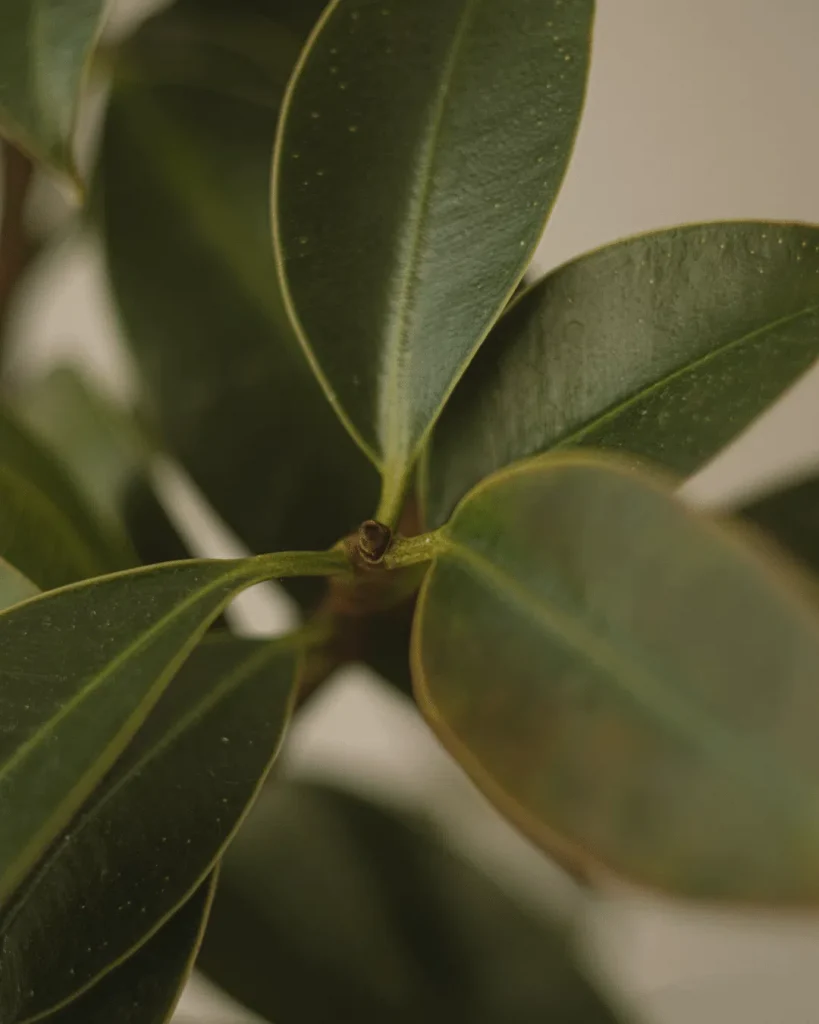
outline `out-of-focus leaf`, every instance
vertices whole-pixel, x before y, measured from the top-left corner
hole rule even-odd
[[[273,206],[275,244],[289,309],[309,357],[339,415],[385,477],[380,518],[396,519],[408,473],[419,447],[455,383],[521,279],[557,193],[571,152],[584,98],[594,0],[398,0],[334,0],[301,59],[282,116],[274,161]]]
[[[566,455],[529,460],[500,472],[471,492],[436,538],[441,550],[421,589],[413,645],[413,673],[418,703],[445,744],[493,802],[542,846],[593,868],[599,865],[641,883],[690,897],[772,904],[816,904],[819,899],[819,743],[819,599],[811,581],[731,531],[697,517],[663,489],[601,456]]]
[[[99,200],[111,279],[128,340],[135,355],[163,440],[228,524],[255,551],[328,547],[373,512],[377,476],[335,419],[293,335],[278,290],[269,229],[269,167],[279,101],[298,51],[309,12],[319,14],[320,0],[273,0],[265,4],[223,0],[187,0],[148,22],[124,48],[106,121],[98,175]]]
[[[131,566],[134,561],[134,555],[124,537],[96,514],[57,459],[5,411],[0,411],[0,554],[41,588],[46,589]]]
[[[192,968],[206,923],[215,877],[200,888],[162,927],[140,950],[110,973],[95,986],[63,1009],[47,1018],[48,1024],[166,1024],[170,1019]]]
[[[819,574],[819,476],[814,476],[758,499],[741,509],[741,515],[758,525],[808,567]]]
[[[819,228],[791,224],[717,223],[683,227],[629,239],[577,259],[547,276],[519,299],[498,324],[457,389],[435,431],[421,488],[427,525],[440,526],[464,494],[488,474],[519,459],[553,448],[580,445],[622,450],[651,459],[679,473],[692,473],[737,435],[819,357]]]
[[[99,31],[105,7],[105,0],[3,0],[0,10],[0,131],[33,155],[63,172],[76,176],[72,151],[72,139],[79,96],[86,66]]]
[[[19,895],[0,932],[0,1020],[28,1020],[64,1003],[141,944],[199,885],[234,832],[273,762],[289,719],[294,699],[299,642],[295,637],[272,641],[243,640],[227,634],[205,639],[191,655],[121,759],[62,836],[45,865]]]
[[[59,366],[43,377],[29,384],[18,398],[16,405],[21,419],[52,451],[88,500],[115,531],[128,533],[141,562],[150,563],[183,559],[191,554],[175,530],[153,490],[149,473],[152,450],[143,432],[125,409],[119,407],[96,390],[82,374],[70,366]]]
[[[0,909],[5,909],[12,892],[37,865],[52,842],[126,747],[210,623],[237,593],[249,586],[279,576],[343,571],[344,557],[333,553],[322,555],[292,553],[237,561],[196,561],[168,564],[95,579],[43,594],[0,614],[0,780]]]
[[[412,693],[412,685],[409,656],[411,633],[415,602],[413,598],[383,612],[373,614],[364,619],[361,624],[360,648],[357,659],[366,663],[396,689],[410,697]]]
[[[0,558],[0,611],[22,602],[39,593],[39,589],[26,577],[5,560]]]
[[[588,984],[574,961],[563,933],[531,917],[475,868],[451,854],[421,822],[391,814],[361,799],[326,786],[278,782],[266,789],[226,856],[198,966],[236,999],[277,1024],[335,1024],[339,1021],[447,1024],[461,1020],[481,1024],[614,1024],[615,1016]]]

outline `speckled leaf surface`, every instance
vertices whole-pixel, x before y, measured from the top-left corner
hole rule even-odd
[[[543,847],[591,868],[600,866],[635,881],[687,897],[766,904],[819,903],[819,745],[819,601],[811,580],[756,549],[749,539],[695,516],[662,487],[598,456],[567,456],[529,460],[502,471],[469,494],[439,537],[441,552],[423,587],[416,619],[412,666],[417,698],[439,736],[486,794]]]
[[[11,895],[129,743],[189,653],[227,603],[244,588],[275,577],[331,573],[346,565],[343,557],[333,553],[313,555],[292,553],[235,561],[195,561],[166,564],[87,581],[37,596],[0,614],[0,719],[5,723],[0,740],[0,909],[5,908]]]
[[[497,325],[446,407],[429,450],[421,488],[429,527],[443,523],[461,497],[484,476],[517,460],[552,448],[581,445],[620,450],[652,459],[678,473],[693,473],[748,425],[819,357],[819,227],[749,222],[694,225],[632,238],[582,257],[554,271],[526,293]]]
[[[292,709],[300,647],[294,638],[277,641],[248,641],[225,634],[206,638],[190,656],[130,746],[63,835],[43,868],[21,892],[0,930],[0,1020],[25,1021],[67,1001],[146,940],[201,883],[251,803],[278,750]]]
[[[206,922],[214,881],[203,884],[197,892],[140,950],[108,975],[92,989],[60,1011],[46,1018],[50,1024],[168,1024],[192,968]]]
[[[417,0],[411,4],[397,0],[334,0],[302,58],[280,121],[273,185],[274,237],[290,313],[326,392],[351,431],[384,474],[383,509],[395,516],[403,483],[417,449],[457,379],[522,277],[566,170],[583,102],[594,0]]]

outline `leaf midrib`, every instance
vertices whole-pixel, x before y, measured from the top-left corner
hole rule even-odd
[[[565,646],[591,661],[618,685],[619,691],[641,710],[653,713],[673,732],[695,747],[705,748],[713,762],[726,764],[731,775],[741,774],[767,795],[774,806],[781,806],[783,792],[789,796],[787,807],[801,822],[805,817],[803,809],[806,805],[813,810],[817,807],[816,793],[792,772],[782,772],[772,765],[759,763],[752,746],[699,710],[672,696],[670,689],[658,690],[652,676],[578,620],[546,603],[489,559],[447,534],[448,545],[445,554],[463,563],[472,574],[482,577],[498,593],[545,627]],[[819,825],[811,824],[810,831],[819,842]],[[781,782],[781,788],[775,788],[774,777]]]
[[[71,834],[74,839],[92,825],[115,796],[188,731],[225,699],[229,698],[249,677],[268,661],[274,660],[284,652],[298,650],[297,633],[287,637],[272,640],[262,649],[257,650],[231,672],[206,698],[185,715],[110,788],[72,827]],[[187,887],[176,902],[161,915],[138,941],[70,996],[70,1001],[83,994],[150,940],[202,883],[231,836],[235,835],[249,808],[247,806],[197,876]],[[13,906],[3,921],[3,932],[10,932],[15,922],[48,875],[51,865],[61,856],[58,849],[36,877],[33,883]],[[65,999],[45,1010],[23,1017],[20,1024],[32,1024],[64,1007],[69,1000]],[[270,752],[265,772],[255,785],[254,792],[262,785],[281,747],[282,735],[280,730],[277,742]],[[290,708],[292,712],[296,677],[291,678]]]
[[[432,196],[433,171],[438,155],[438,146],[445,117],[447,101],[462,47],[478,0],[466,0],[432,106],[430,121],[425,138],[420,147],[416,167],[421,184],[411,193],[403,244],[404,258],[399,264],[399,280],[391,289],[398,294],[391,304],[393,324],[386,337],[386,377],[384,391],[380,399],[381,415],[386,417],[383,454],[385,465],[407,453],[406,424],[403,413],[405,406],[401,399],[406,390],[402,385],[403,373],[412,355],[411,347],[405,345],[410,326],[409,317],[410,304],[422,248],[423,230]]]
[[[132,782],[135,776],[140,774],[154,761],[161,756],[185,734],[209,714],[216,706],[229,697],[254,673],[269,660],[273,660],[292,646],[279,640],[272,640],[269,647],[255,651],[229,673],[203,700],[181,717],[173,727],[121,776],[78,822],[72,833],[76,836],[92,823],[121,790]]]
[[[618,418],[631,408],[658,391],[668,386],[676,380],[699,370],[710,362],[728,353],[731,349],[748,343],[768,332],[819,312],[819,303],[797,311],[765,324],[742,336],[728,341],[652,382],[573,431],[549,445],[550,450],[574,445],[582,442],[583,438]]]
[[[180,615],[219,587],[229,584],[233,577],[237,582],[246,574],[240,569],[233,569],[209,584],[199,589],[176,605],[118,653],[100,672],[90,678],[75,695],[29,737],[0,767],[0,785],[18,765],[28,757],[30,752],[39,745],[46,736],[96,692],[105,681]]]

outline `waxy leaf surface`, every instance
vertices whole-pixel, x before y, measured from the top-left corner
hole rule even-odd
[[[819,227],[752,222],[693,225],[632,238],[582,257],[554,271],[524,294],[500,321],[458,387],[435,432],[423,476],[427,526],[444,523],[459,499],[485,476],[517,460],[554,448],[580,445],[620,450],[650,459],[680,474],[693,473],[725,446],[819,358]]]
[[[330,398],[352,433],[384,474],[383,514],[395,519],[406,476],[416,452],[456,381],[520,280],[540,235],[567,166],[584,98],[594,0],[489,0],[337,0],[329,6],[301,61],[285,104],[274,161],[273,205],[274,237],[288,306],[302,342]]]
[[[64,1002],[137,947],[167,919],[205,877],[251,803],[278,750],[292,709],[298,657],[297,640],[251,641],[224,634],[205,638],[190,656],[120,760],[63,835],[43,868],[21,893],[3,926],[0,944],[0,1020],[24,1021]]]
[[[695,516],[663,488],[601,457],[567,456],[528,460],[499,473],[469,494],[437,539],[441,551],[422,588],[415,624],[413,671],[417,699],[443,741],[486,794],[544,848],[589,868],[599,864],[629,879],[689,897],[772,904],[819,903],[819,744],[819,599],[811,581],[788,562],[780,565],[742,535]]]

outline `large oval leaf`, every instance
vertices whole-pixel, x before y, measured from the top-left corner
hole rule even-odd
[[[763,496],[745,506],[741,511],[741,515],[758,525],[799,560],[814,572],[819,573],[819,475],[815,475]]]
[[[267,788],[225,858],[199,965],[215,981],[246,1006],[277,1024],[336,1024],[341,1021],[363,1024],[450,1024],[456,1020],[480,1024],[534,1024],[551,1020],[563,1024],[614,1024],[616,1017],[582,974],[563,931],[529,915],[475,867],[452,854],[424,821],[390,812],[353,795],[321,784],[276,784]]]
[[[558,446],[585,445],[618,449],[648,457],[680,473],[692,473],[732,439],[819,357],[819,228],[787,224],[717,223],[679,228],[626,240],[565,265],[531,288],[500,321],[450,401],[432,440],[423,486],[428,526],[444,523],[457,501],[486,475],[514,461]]]
[[[148,22],[124,47],[106,120],[98,174],[99,198],[110,275],[129,345],[135,354],[149,405],[167,448],[184,466],[225,521],[253,551],[325,548],[351,531],[372,512],[377,496],[376,474],[333,415],[289,326],[277,285],[269,228],[269,170],[278,103],[312,15],[321,11],[321,0],[274,0],[263,5],[242,0],[186,0]]]
[[[6,558],[38,586],[47,589],[133,565],[135,557],[124,537],[113,527],[98,516],[80,493],[71,478],[53,456],[6,412],[0,411],[0,556]]]
[[[0,1019],[12,1022],[40,1015],[71,998],[152,934],[201,882],[229,840],[261,784],[279,748],[294,701],[299,640],[251,641],[223,635],[206,639],[195,649],[128,749],[62,837],[47,863],[20,893],[0,932]]]
[[[57,1013],[48,1017],[49,1024],[165,1024],[170,1020],[192,968],[206,922],[215,878],[204,885],[162,928],[157,934],[136,953],[85,994]]]
[[[417,696],[434,728],[489,797],[544,847],[686,896],[783,904],[819,902],[819,603],[816,592],[789,564],[786,571],[732,533],[696,517],[664,490],[601,459],[567,456],[532,460],[502,471],[468,495],[437,539],[443,548],[422,589],[416,621],[413,668]]]
[[[274,236],[290,314],[329,397],[352,432],[384,474],[383,518],[396,515],[405,478],[416,452],[453,385],[521,278],[558,191],[571,151],[585,88],[594,0],[454,0],[334,0],[303,55],[283,111],[274,163]]]
[[[289,555],[233,561],[205,561],[168,564],[96,579],[44,594],[0,613],[0,706],[4,723],[0,743],[0,908],[130,741],[191,649],[230,599],[247,586],[281,575],[332,572],[344,566],[342,555]]]
[[[87,62],[99,31],[106,0],[4,0],[0,9],[0,133],[5,134],[36,157],[67,173],[75,174],[72,151],[72,139],[79,95]]]

